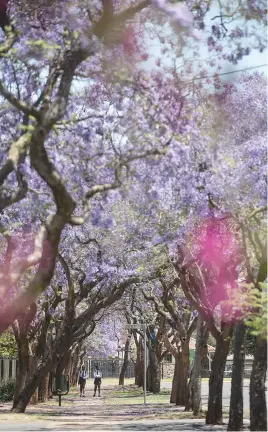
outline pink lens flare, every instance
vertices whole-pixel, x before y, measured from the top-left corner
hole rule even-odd
[[[212,218],[208,218],[201,223],[195,231],[192,240],[192,247],[196,258],[202,272],[206,288],[205,292],[200,292],[201,300],[212,313],[217,306],[221,306],[222,319],[226,321],[230,321],[234,319],[238,319],[241,314],[237,305],[232,304],[231,297],[232,290],[238,289],[239,267],[242,261],[241,247],[239,245],[235,228],[230,219],[224,218],[220,219]]]
[[[3,253],[1,257],[2,266],[1,268],[0,283],[1,301],[2,313],[6,306],[16,298],[18,298],[20,294],[27,286],[34,277],[37,271],[42,272],[43,275],[53,273],[55,265],[55,253],[49,240],[44,237],[46,236],[38,238],[38,234],[25,227],[14,232],[10,238],[9,249],[3,249]],[[25,304],[30,305],[31,296],[29,293],[29,302]],[[25,293],[24,298],[27,297]]]

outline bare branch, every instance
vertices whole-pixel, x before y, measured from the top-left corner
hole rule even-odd
[[[8,53],[15,43],[17,38],[17,36],[16,32],[12,31],[8,31],[7,34],[7,36],[4,43],[0,45],[0,58],[5,56]]]
[[[267,210],[267,206],[263,206],[263,207],[258,208],[253,211],[252,212],[247,218],[247,220],[251,220],[250,219],[255,217],[257,214],[266,212]]]
[[[30,107],[23,101],[16,98],[12,93],[8,91],[0,81],[0,92],[5,99],[13,106],[17,109],[22,112],[28,116],[32,116],[36,118],[37,120],[40,119],[40,112],[33,107]]]
[[[96,303],[93,304],[85,311],[75,320],[75,327],[79,328],[81,326],[86,322],[90,321],[99,311],[103,309],[108,307],[116,301],[120,299],[125,291],[128,287],[134,284],[140,283],[141,281],[140,277],[133,277],[126,280],[117,285],[111,294],[106,295],[108,296],[103,296],[103,298]]]
[[[48,185],[52,191],[55,201],[57,208],[57,212],[66,222],[69,218],[75,207],[75,203],[71,196],[68,192],[59,174],[56,169],[52,163],[49,159],[44,145],[44,137],[43,129],[38,126],[35,132],[34,132],[31,144],[30,151],[30,156],[32,165],[39,175]]]
[[[25,155],[30,145],[31,141],[32,134],[30,133],[26,133],[22,135],[17,139],[17,140],[13,142],[9,150],[8,154],[8,158],[6,162],[2,168],[0,170],[0,185],[2,185],[5,180],[8,176],[17,166],[20,161],[21,157]]]
[[[195,330],[197,325],[197,318],[199,317],[195,317],[192,321],[190,325],[187,330],[187,338],[190,338],[192,334]]]
[[[44,105],[43,108],[44,109],[46,105],[50,102],[51,94],[52,96],[53,89],[60,75],[60,71],[59,64],[56,64],[51,67],[48,78],[43,90],[42,91],[37,99],[34,103],[33,105],[35,108],[39,106],[42,101]]]
[[[172,345],[166,332],[163,332],[162,337],[163,342],[166,348],[175,358],[178,357],[179,353],[173,345]]]
[[[78,226],[83,224],[87,219],[89,215],[90,209],[89,205],[88,200],[97,194],[100,193],[115,189],[121,186],[122,181],[121,178],[121,172],[122,168],[127,166],[131,162],[151,156],[162,155],[166,154],[167,149],[172,139],[171,137],[165,145],[163,149],[154,149],[138,154],[134,155],[130,154],[124,158],[120,158],[120,160],[116,163],[115,168],[115,181],[111,183],[104,184],[98,185],[93,186],[85,195],[83,202],[84,206],[84,215],[80,217],[78,216],[72,216],[69,221],[70,224]]]

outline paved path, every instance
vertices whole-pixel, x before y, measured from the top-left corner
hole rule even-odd
[[[10,404],[4,404],[0,409],[0,431],[45,431],[49,432],[78,431],[84,431],[88,430],[99,431],[167,431],[171,430],[176,431],[224,431],[227,429],[226,425],[222,426],[206,426],[203,419],[185,419],[181,420],[177,418],[183,411],[183,407],[178,407],[168,404],[148,404],[147,406],[130,404],[113,405],[108,403],[111,399],[111,387],[104,387],[101,398],[92,398],[92,388],[89,386],[86,392],[86,397],[81,399],[78,394],[68,395],[63,398],[62,407],[58,407],[55,401],[43,404],[39,404],[34,406],[29,406],[25,414],[13,414],[9,412]]]
[[[19,432],[28,431],[26,432],[35,431],[59,432],[72,431],[86,431],[90,430],[99,431],[175,431],[225,431],[228,429],[224,426],[204,426],[204,420],[197,420],[193,422],[192,420],[182,420],[178,421],[170,420],[163,420],[153,421],[143,420],[145,421],[105,422],[101,422],[89,423],[85,422],[81,423],[69,423],[63,422],[60,424],[43,422],[19,423],[19,426],[12,423],[2,426],[0,423],[0,431],[6,431]]]

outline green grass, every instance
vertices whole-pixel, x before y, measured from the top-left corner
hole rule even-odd
[[[156,413],[158,414],[150,415],[150,414],[145,417],[144,415],[139,417],[135,416],[135,420],[142,420],[145,418],[148,420],[152,419],[153,420],[157,419],[172,420],[195,419],[200,418],[204,418],[204,420],[206,416],[205,412],[201,412],[198,416],[194,416],[192,412],[186,412],[182,411],[178,412],[172,412],[174,411],[169,412],[167,408],[166,413]]]
[[[124,399],[120,398],[116,398],[108,400],[104,403],[111,405],[119,405],[140,404],[144,404],[144,396],[142,395],[143,396],[129,397],[125,397]],[[146,398],[146,403],[149,404],[162,404],[169,403],[169,396],[165,395],[158,394],[156,395],[147,395]]]
[[[151,419],[153,420],[158,419],[164,419],[173,420],[186,419],[205,418],[205,413],[203,412],[197,417],[194,416],[192,412],[185,412],[172,404],[169,403],[171,390],[169,389],[164,389],[158,394],[147,393],[146,398],[147,407],[146,412],[143,412],[141,416],[135,413],[134,417],[132,411],[130,411],[128,417],[132,417],[136,420]],[[132,385],[123,388],[117,387],[110,391],[109,397],[105,401],[105,405],[130,406],[140,405],[144,404],[144,399],[143,390]],[[161,411],[157,406],[158,404],[162,404]]]
[[[18,413],[13,413],[12,412],[8,413],[0,414],[0,423],[4,421],[21,422],[33,421],[37,421],[43,419],[43,416],[37,413],[38,414],[33,414],[27,415],[27,413],[20,414]]]
[[[105,376],[102,380],[102,384],[103,386],[107,385],[111,386],[114,385],[118,385],[119,381],[119,378],[105,378]],[[134,378],[128,378],[124,380],[124,385],[130,385],[134,384]]]
[[[132,386],[127,386],[129,387],[119,388],[119,387],[112,391],[108,399],[104,403],[113,405],[130,404],[144,404],[144,394],[142,389]],[[159,394],[155,394],[149,393],[146,394],[146,402],[149,404],[169,403],[170,395],[170,389],[165,390],[161,390]]]

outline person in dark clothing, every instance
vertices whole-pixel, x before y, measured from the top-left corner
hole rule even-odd
[[[95,398],[97,389],[98,389],[98,395],[100,398],[100,391],[102,379],[102,374],[98,367],[99,366],[95,366],[94,377],[94,391],[93,398],[94,396]]]
[[[79,378],[80,392],[80,397],[85,397],[85,389],[87,374],[85,370],[85,366],[82,366],[82,368],[79,374]]]

